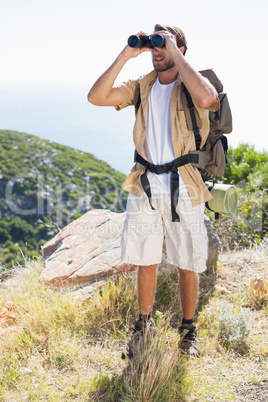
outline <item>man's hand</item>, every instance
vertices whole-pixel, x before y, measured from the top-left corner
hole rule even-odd
[[[155,48],[158,50],[164,53],[169,53],[172,55],[179,51],[178,50],[182,49],[182,53],[184,52],[183,48],[185,49],[183,45],[181,48],[178,48],[176,38],[176,36],[167,31],[157,31],[152,34],[152,35],[156,35],[158,34],[164,37],[165,41],[165,47],[161,48]]]
[[[144,52],[147,52],[151,50],[152,49],[144,47],[142,48],[131,48],[131,47],[127,45],[123,50],[121,53],[121,55],[127,58],[127,59],[134,58],[138,56]],[[135,35],[140,36],[147,36],[149,35],[143,32],[139,32]]]

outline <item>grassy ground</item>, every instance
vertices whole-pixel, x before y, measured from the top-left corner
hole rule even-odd
[[[221,254],[217,269],[202,275],[199,303],[196,321],[199,329],[201,353],[199,358],[189,358],[180,354],[178,347],[178,321],[181,315],[176,271],[159,276],[155,304],[156,336],[146,339],[146,347],[139,343],[134,360],[120,360],[121,351],[128,338],[127,333],[137,315],[136,285],[134,277],[124,278],[108,284],[89,301],[83,302],[74,299],[68,291],[52,289],[39,281],[41,263],[29,262],[27,268],[10,280],[2,281],[0,289],[0,308],[8,301],[12,301],[9,322],[0,319],[0,399],[7,402],[22,401],[217,401],[268,400],[268,338],[267,334],[268,320],[268,247],[263,245],[257,249]]]

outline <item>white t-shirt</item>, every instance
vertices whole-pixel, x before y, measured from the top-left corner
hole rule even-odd
[[[154,164],[159,165],[171,162],[175,159],[172,141],[172,135],[171,131],[172,127],[172,122],[170,102],[170,96],[176,81],[166,85],[162,85],[157,78],[151,89],[149,97],[149,102],[146,121],[146,129],[147,127],[146,138],[144,148],[145,153],[149,161]],[[170,193],[170,173],[159,175],[149,172],[148,177],[152,193]],[[180,191],[187,191],[180,174]]]

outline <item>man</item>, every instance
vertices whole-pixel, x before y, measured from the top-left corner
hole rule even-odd
[[[140,315],[134,326],[137,332],[143,331],[152,313],[154,296],[156,288],[156,269],[162,258],[163,239],[166,245],[167,261],[178,267],[180,278],[180,291],[183,317],[180,329],[185,335],[181,344],[182,349],[193,355],[198,355],[197,334],[193,320],[198,296],[198,274],[206,270],[207,248],[207,235],[204,223],[204,203],[212,197],[203,182],[199,170],[189,163],[171,170],[171,161],[196,149],[193,131],[188,131],[181,99],[183,84],[189,92],[202,123],[200,131],[201,141],[201,149],[205,142],[209,131],[208,110],[218,110],[219,102],[215,88],[188,63],[185,57],[187,46],[185,36],[180,28],[157,24],[152,35],[161,34],[164,38],[166,47],[149,49],[125,47],[108,70],[95,82],[88,95],[89,102],[102,106],[113,106],[118,110],[128,106],[138,104],[133,136],[137,154],[137,162],[131,170],[122,187],[129,192],[126,217],[122,237],[122,261],[138,266],[138,294]],[[113,87],[115,80],[127,61],[146,51],[151,51],[154,71],[136,80],[131,80],[117,87]],[[130,348],[127,354],[131,357],[133,352]],[[147,35],[141,31],[138,36]],[[163,174],[163,164],[166,170]]]

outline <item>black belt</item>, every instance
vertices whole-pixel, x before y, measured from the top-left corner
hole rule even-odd
[[[185,165],[189,163],[198,163],[199,157],[197,154],[189,154],[183,155],[177,158],[171,162],[163,165],[155,165],[145,160],[142,156],[138,154],[137,150],[135,150],[134,161],[139,163],[146,167],[145,172],[141,176],[141,183],[144,191],[148,197],[149,202],[152,209],[154,210],[151,201],[151,190],[147,175],[148,170],[153,173],[158,174],[168,173],[171,172],[170,179],[171,206],[172,222],[180,222],[179,216],[176,212],[176,207],[178,202],[179,194],[179,180],[178,167]]]

